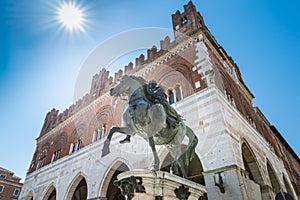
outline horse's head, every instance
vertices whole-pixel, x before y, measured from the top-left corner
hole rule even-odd
[[[146,83],[146,82],[143,78],[139,77],[133,76],[124,75],[119,82],[114,88],[111,88],[110,93],[111,96],[129,96],[139,87]]]

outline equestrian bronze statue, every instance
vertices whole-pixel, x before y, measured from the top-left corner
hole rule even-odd
[[[191,128],[185,125],[182,118],[169,103],[163,88],[157,84],[153,79],[147,83],[142,77],[130,76],[125,75],[115,87],[110,90],[110,95],[117,97],[120,96],[128,96],[128,105],[123,114],[123,122],[122,127],[112,127],[108,134],[102,150],[102,157],[109,153],[109,147],[111,139],[114,133],[117,132],[127,135],[125,139],[121,141],[121,143],[130,142],[130,137],[136,135],[140,136],[146,140],[151,148],[154,158],[153,170],[158,171],[160,162],[155,145],[164,145],[168,150],[173,158],[171,166],[171,171],[175,174],[179,174],[178,166],[180,167],[183,177],[187,177],[186,170],[188,167],[195,154],[195,148],[198,142],[198,140]],[[185,149],[181,148],[184,136],[188,136],[188,144]]]

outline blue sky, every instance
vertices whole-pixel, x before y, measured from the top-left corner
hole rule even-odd
[[[178,10],[183,10],[183,5],[189,1],[162,0],[132,0],[128,1],[114,0],[110,1],[96,0],[76,1],[85,12],[87,21],[84,32],[75,32],[71,34],[60,28],[59,24],[54,22],[55,10],[62,1],[26,0],[1,0],[0,5],[0,100],[1,166],[15,172],[17,176],[24,178],[36,146],[35,140],[39,135],[46,113],[53,108],[63,111],[73,103],[74,88],[78,74],[85,60],[98,44],[111,37],[122,32],[137,28],[153,27],[172,28],[171,15]],[[255,96],[254,105],[259,107],[271,123],[275,125],[297,154],[300,155],[300,135],[297,127],[300,123],[299,111],[300,93],[299,87],[300,63],[300,14],[298,10],[300,3],[296,0],[279,1],[275,0],[247,0],[243,1],[237,0],[222,1],[214,0],[193,0],[194,3],[204,18],[206,24],[216,39],[238,65],[246,84]]]

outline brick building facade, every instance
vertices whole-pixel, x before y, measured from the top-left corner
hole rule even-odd
[[[109,89],[125,74],[140,76],[148,80],[154,79],[163,86],[168,96],[169,101],[185,119],[187,124],[193,129],[200,141],[196,149],[197,158],[194,162],[192,173],[196,174],[192,180],[206,186],[208,199],[274,199],[277,193],[286,192],[295,199],[300,199],[300,162],[299,158],[276,129],[266,118],[258,107],[253,107],[252,103],[254,96],[244,83],[239,68],[233,60],[218,43],[207,28],[201,15],[191,1],[184,7],[184,12],[177,11],[172,17],[174,36],[173,42],[168,36],[160,41],[160,50],[155,45],[147,51],[147,59],[143,54],[135,59],[135,65],[131,61],[124,70],[119,70],[112,78],[104,68],[93,77],[90,92],[67,109],[61,113],[55,109],[51,110],[46,116],[28,172],[20,199],[72,199],[73,197],[86,199],[116,199],[120,194],[117,188],[113,186],[113,181],[119,173],[125,170],[149,168],[153,162],[146,143],[138,138],[133,138],[131,144],[119,144],[118,142],[123,136],[119,135],[112,140],[112,152],[107,157],[101,158],[101,151],[107,131],[113,126],[120,126],[122,115],[127,103],[109,96]],[[161,161],[161,168],[167,170],[169,157],[167,150],[163,147],[159,147],[158,151]],[[223,177],[224,181],[225,193],[221,192],[215,184],[217,175]]]
[[[24,184],[20,183],[21,178],[18,177],[14,175],[14,173],[8,170],[1,167],[0,168],[0,199],[3,200],[11,200],[18,199],[19,196],[23,185]]]

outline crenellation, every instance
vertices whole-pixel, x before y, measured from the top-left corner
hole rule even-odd
[[[172,18],[174,15],[174,17],[178,17],[182,14],[181,13],[178,9],[175,13],[176,14],[172,14]]]
[[[71,104],[73,105],[69,106],[68,110],[69,108],[69,116],[73,115],[74,113],[74,104]]]
[[[145,60],[144,59],[144,55],[142,54],[137,58],[135,60],[135,68],[138,68],[143,65],[143,64]]]
[[[90,88],[90,93],[93,94],[95,93],[98,87],[99,81],[98,82],[99,78],[99,74],[98,73],[94,75],[92,79],[92,82]],[[93,96],[95,96],[94,94]]]
[[[56,110],[54,107],[50,112],[48,112],[44,121],[43,127],[40,134],[41,135],[45,133],[49,130],[51,129],[52,124],[56,121],[59,111],[60,110]]]
[[[104,69],[103,75],[100,80],[100,91],[98,96],[102,95],[109,89],[109,85],[110,85],[109,81],[108,81],[110,76],[109,71],[108,71]]]
[[[90,102],[90,94],[88,93],[86,93],[84,97],[83,95],[83,99],[82,97],[83,101],[82,105],[85,106],[89,104]]]
[[[67,109],[63,111],[63,117],[64,119],[68,117],[69,115],[69,109]]]
[[[114,81],[115,82],[116,82],[122,77],[123,73],[124,72],[120,69],[116,74],[115,72]]]
[[[108,71],[104,68],[102,68],[98,74],[94,75],[93,79],[92,80],[90,91],[91,99],[90,97],[89,101],[98,97],[105,92],[108,87],[109,83],[108,81],[109,77],[109,71]]]
[[[58,116],[57,120],[56,120],[55,124],[58,124],[62,122],[63,114],[61,112]],[[52,126],[51,129],[53,128]]]
[[[157,55],[157,48],[154,44],[152,47],[152,48],[147,50],[147,60],[148,62],[152,60],[155,56],[156,53]]]
[[[75,104],[75,109],[76,111],[80,110],[82,103],[82,99],[81,98],[77,100]]]
[[[189,12],[189,9],[194,8],[194,6],[192,2],[190,0],[189,3],[185,5],[184,6],[184,12]]]
[[[125,74],[127,74],[133,69],[133,65],[134,66],[132,62],[129,63],[129,64],[125,66]]]
[[[163,50],[168,50],[169,46],[170,48],[171,41],[170,43],[170,38],[171,37],[167,36],[163,39],[165,40],[160,40],[160,49]]]

